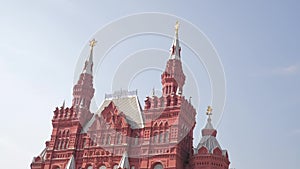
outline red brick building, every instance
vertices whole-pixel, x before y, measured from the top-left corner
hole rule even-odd
[[[90,53],[77,83],[73,88],[73,99],[71,108],[64,106],[55,109],[52,121],[53,128],[50,140],[46,142],[46,146],[42,153],[33,159],[30,169],[116,169],[120,168],[133,169],[217,169],[228,169],[229,163],[228,155],[227,151],[222,149],[216,139],[217,132],[213,127],[211,123],[211,109],[208,109],[209,118],[205,127],[202,131],[202,139],[196,148],[193,148],[193,131],[196,123],[195,119],[196,111],[193,106],[183,95],[183,87],[185,83],[185,76],[182,67],[178,34],[178,27],[177,25],[171,49],[170,56],[166,64],[165,71],[161,74],[162,92],[162,96],[153,95],[146,98],[144,109],[142,109],[136,92],[121,91],[117,91],[110,95],[106,95],[104,100],[97,112],[92,113],[90,110],[90,104],[95,92],[93,85],[93,49],[96,42],[94,39],[90,44]]]

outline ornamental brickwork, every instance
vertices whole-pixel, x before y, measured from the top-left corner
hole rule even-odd
[[[136,92],[120,91],[116,91],[112,94],[106,95],[102,104],[97,112],[90,112],[90,106],[95,90],[93,87],[93,49],[97,41],[93,40],[90,43],[90,53],[77,83],[73,88],[73,99],[71,107],[66,107],[64,103],[60,108],[56,107],[52,120],[52,133],[49,141],[46,141],[45,149],[37,156],[33,160],[31,164],[31,169],[137,169],[228,169],[230,163],[228,157],[227,151],[222,149],[216,139],[216,135],[217,131],[213,128],[211,123],[210,114],[205,127],[202,131],[202,139],[196,148],[193,148],[193,133],[196,122],[196,111],[192,104],[183,96],[183,87],[185,83],[185,76],[182,67],[179,41],[178,36],[178,24],[176,24],[175,34],[170,53],[170,57],[167,62],[165,70],[161,75],[162,91],[161,97],[154,94],[145,98],[145,107],[142,109]],[[211,113],[211,109],[207,112]]]

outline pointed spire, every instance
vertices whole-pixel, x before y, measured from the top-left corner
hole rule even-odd
[[[205,126],[202,130],[202,134],[203,136],[208,135],[214,136],[215,137],[217,132],[214,128],[211,122],[211,120],[212,110],[213,110],[211,106],[208,106],[206,113],[207,117],[208,116],[206,125]]]
[[[65,100],[64,100],[62,105],[61,108],[64,109],[65,107]]]
[[[192,98],[190,95],[189,100],[190,105],[191,104]]]
[[[181,48],[179,44],[178,32],[179,30],[179,23],[180,22],[176,21],[175,28],[175,34],[174,38],[170,51],[170,59],[179,59],[180,61],[181,55],[180,56]]]
[[[155,96],[155,88],[153,86],[152,92],[152,96]]]
[[[213,110],[211,106],[208,106],[206,114],[208,116],[207,123],[205,127],[205,129],[214,129],[212,124],[211,121],[212,110]]]
[[[90,42],[89,47],[90,45],[90,54],[88,59],[86,60],[85,65],[83,71],[83,73],[91,74],[92,76],[93,66],[93,52],[94,46],[96,46],[97,41],[94,39],[93,38]]]
[[[118,166],[118,169],[130,169],[129,160],[128,159],[128,155],[126,151],[123,153],[123,155]]]

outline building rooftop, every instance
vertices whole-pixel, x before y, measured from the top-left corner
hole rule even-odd
[[[137,91],[131,91],[119,90],[121,91],[117,91],[112,94],[106,94],[104,100],[97,111],[93,116],[90,121],[85,124],[82,130],[82,132],[87,132],[90,126],[92,125],[95,120],[95,115],[101,116],[102,111],[103,111],[112,101],[119,111],[125,114],[127,122],[131,127],[132,129],[143,128],[144,126],[144,119],[141,106],[139,100],[138,101]]]

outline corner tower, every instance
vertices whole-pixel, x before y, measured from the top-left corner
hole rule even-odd
[[[228,169],[230,163],[227,150],[222,149],[218,142],[216,138],[217,132],[217,130],[213,128],[213,126],[211,122],[212,109],[209,105],[206,113],[208,116],[207,122],[205,126],[202,130],[202,137],[199,144],[198,145],[194,150],[194,155],[192,161],[192,168],[195,169]]]
[[[31,169],[74,169],[75,165],[80,167],[82,163],[82,157],[80,156],[82,153],[82,139],[84,135],[80,134],[83,126],[92,116],[92,114],[89,109],[91,100],[94,94],[93,81],[93,77],[92,73],[93,69],[93,48],[97,42],[93,39],[90,43],[90,54],[87,60],[86,60],[84,68],[81,74],[77,83],[73,88],[73,102],[71,107],[65,107],[65,101],[60,108],[56,107],[52,120],[52,132],[50,140],[46,141],[46,146],[42,153],[34,158],[31,164]]]
[[[159,169],[159,168],[172,169],[178,168],[185,169],[190,168],[190,159],[193,154],[192,144],[193,140],[193,131],[195,124],[195,119],[196,111],[189,101],[183,96],[183,87],[185,83],[185,77],[182,66],[181,57],[181,48],[178,34],[179,24],[180,23],[176,22],[175,29],[175,35],[171,46],[169,58],[167,61],[165,69],[161,75],[162,91],[162,96],[155,96],[155,92],[153,95],[146,98],[144,112],[145,119],[144,138],[144,143],[141,148],[143,152],[147,152],[150,157],[145,161],[142,162],[142,168]]]

